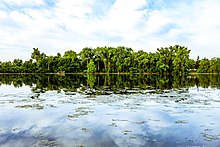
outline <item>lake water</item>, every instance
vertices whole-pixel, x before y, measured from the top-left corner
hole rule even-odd
[[[102,75],[97,76],[93,75],[68,75],[64,76],[52,75],[0,75],[0,147],[30,147],[28,146],[38,147],[44,146],[73,147],[77,146],[94,147],[102,146],[106,147],[123,146],[139,147],[150,146],[158,146],[167,147],[176,146],[180,147],[191,146],[201,146],[220,147],[220,76],[216,75],[211,76],[207,75],[182,77],[160,77],[156,75],[150,75],[146,76],[138,75],[112,75],[108,76]]]

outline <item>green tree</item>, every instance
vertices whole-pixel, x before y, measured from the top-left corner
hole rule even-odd
[[[87,65],[88,65],[90,60],[94,58],[94,50],[91,48],[85,47],[87,48],[83,48],[81,52],[79,54],[80,58],[82,61],[81,66],[82,70],[86,70]]]
[[[37,62],[41,59],[41,54],[38,48],[33,48],[33,51],[31,55],[31,58]]]
[[[189,69],[189,65],[190,61],[189,60],[189,56],[190,50],[189,50],[185,47],[184,46],[180,46],[176,45],[177,46],[174,46],[175,53],[173,57],[173,73],[180,74],[180,75],[185,74],[187,73]]]
[[[22,72],[25,73],[35,73],[36,68],[36,64],[35,62],[34,64],[32,59],[29,60],[24,62],[22,66]]]
[[[210,67],[209,72],[212,73],[220,73],[220,58],[212,58],[210,61]]]
[[[210,69],[210,63],[209,59],[205,58],[204,57],[201,61],[200,59],[199,67],[197,71],[199,73],[209,73]]]
[[[11,71],[14,73],[18,73],[22,72],[21,68],[22,68],[23,61],[20,59],[14,59],[12,63],[12,67]]]
[[[87,66],[87,71],[88,73],[92,73],[96,72],[96,66],[93,61],[94,60],[90,60],[89,64]]]

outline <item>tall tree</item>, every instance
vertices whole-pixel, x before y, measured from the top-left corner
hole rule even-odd
[[[92,73],[96,72],[96,67],[93,61],[94,60],[90,60],[89,64],[87,66],[87,71],[88,73]]]
[[[83,63],[81,64],[85,67],[83,69],[87,69],[85,68],[89,63],[89,62],[92,58],[93,60],[94,54],[94,50],[91,48],[85,47],[87,48],[83,48],[81,52],[79,53],[80,57],[81,58]],[[84,64],[85,62],[86,64],[87,65]]]

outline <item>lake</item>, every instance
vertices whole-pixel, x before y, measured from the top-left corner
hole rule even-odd
[[[129,146],[134,147],[157,146],[167,147],[176,146],[180,147],[189,146],[201,146],[220,147],[220,75],[204,75],[181,77],[175,76],[165,77],[161,77],[157,75],[67,75],[63,76],[38,74],[40,75],[0,75],[0,147],[12,147],[16,146],[23,147],[29,146],[38,147],[44,146],[73,147],[95,147],[102,146],[106,147]]]

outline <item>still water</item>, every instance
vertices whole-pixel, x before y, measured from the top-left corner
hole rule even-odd
[[[12,147],[16,146],[23,147],[30,146],[39,147],[44,146],[73,147],[77,146],[94,147],[104,146],[105,147],[127,146],[137,147],[159,146],[166,147],[176,146],[180,147],[185,146],[201,146],[220,147],[220,76],[217,75],[213,76],[206,75],[182,77],[160,77],[156,75],[145,76],[139,75],[112,75],[108,76],[102,75],[97,76],[93,75],[68,75],[64,76],[52,75],[0,75],[0,147]]]

